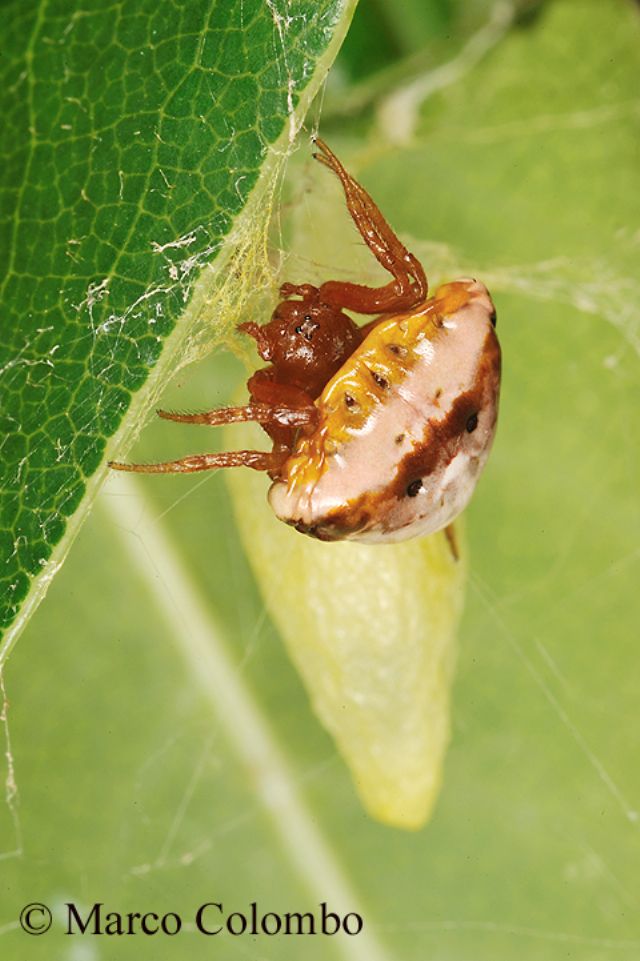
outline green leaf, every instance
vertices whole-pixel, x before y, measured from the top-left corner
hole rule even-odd
[[[329,961],[333,958],[472,961],[636,961],[640,947],[637,908],[640,798],[637,647],[639,554],[637,385],[640,379],[640,294],[637,274],[639,181],[637,81],[640,52],[639,7],[621,0],[553,0],[530,24],[513,27],[476,61],[463,60],[449,82],[423,101],[402,91],[405,125],[388,126],[389,111],[363,115],[347,130],[324,125],[323,133],[425,263],[432,283],[470,270],[488,283],[497,303],[504,362],[502,405],[496,446],[468,513],[470,582],[453,703],[453,735],[436,815],[422,832],[408,836],[368,820],[331,741],[318,724],[250,575],[221,476],[144,478],[134,486],[112,480],[5,671],[11,761],[21,804],[0,807],[0,853],[21,852],[1,862],[0,951],[8,958],[107,956],[114,961],[184,961],[217,948],[220,955]],[[61,925],[61,905],[71,899],[88,906],[98,899],[120,910],[180,910],[189,922],[202,900],[221,900],[227,910],[245,910],[254,899],[266,910],[316,910],[320,899],[364,913],[366,938],[259,936],[206,940],[189,927],[174,939],[67,937]],[[340,192],[301,150],[294,159],[282,214],[288,260],[283,279],[379,278],[349,224]],[[177,377],[162,401],[168,407],[203,410],[226,403],[247,374],[237,361],[218,355]],[[131,456],[148,461],[213,448],[223,440],[211,432],[159,422],[149,426]],[[54,930],[39,940],[15,929],[21,906],[38,898],[57,910]],[[299,587],[294,580],[282,600],[283,618]],[[243,710],[229,706],[231,683]],[[429,91],[430,75],[412,78]]]
[[[136,0],[121,11],[106,3],[75,9],[64,3],[9,3],[0,84],[3,120],[1,139],[2,243],[7,253],[0,267],[0,407],[3,427],[0,539],[2,554],[0,627],[8,627],[31,592],[27,609],[31,611],[58,567],[100,481],[108,440],[119,431],[119,451],[171,370],[183,361],[198,324],[208,347],[230,330],[252,268],[255,283],[258,263],[248,250],[261,241],[276,175],[275,148],[285,153],[338,47],[353,8],[351,0],[264,2],[260,0],[213,0],[170,5]],[[235,270],[242,278],[215,295],[225,270]],[[245,268],[228,263],[233,247],[244,252]],[[25,613],[4,648],[25,622]]]

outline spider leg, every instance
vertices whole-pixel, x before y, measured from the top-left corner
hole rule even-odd
[[[259,355],[266,361],[270,361],[272,354],[272,347],[265,326],[256,323],[251,321],[238,324],[236,329],[241,332],[246,334],[255,340]]]
[[[388,223],[371,197],[357,181],[349,174],[336,156],[324,142],[318,138],[316,142],[322,153],[314,154],[315,158],[337,174],[343,185],[348,208],[363,238],[381,264],[398,278],[408,274],[414,277],[415,282],[425,287],[423,293],[426,295],[426,280],[423,269],[415,257],[406,249]]]
[[[454,523],[452,522],[443,529],[454,561],[459,561],[459,553],[455,527]]]
[[[236,451],[188,456],[184,458],[167,462],[151,464],[126,464],[119,462],[109,462],[109,467],[114,470],[143,473],[188,473],[222,468],[243,466],[262,471],[278,471],[287,455],[280,452],[270,452],[251,450]]]
[[[191,414],[158,410],[157,414],[163,419],[175,422],[216,426],[225,424],[252,421],[264,425],[275,426],[275,425],[295,428],[314,424],[318,416],[318,411],[314,404],[301,408],[295,408],[282,405],[273,405],[266,403],[254,403],[244,406],[223,408]]]
[[[299,296],[305,299],[315,299],[318,293],[319,288],[310,284],[302,284],[298,285],[290,283],[283,283],[280,288],[280,294],[285,300],[293,296]]]
[[[421,264],[404,246],[385,219],[368,193],[345,169],[338,159],[323,141],[318,138],[316,142],[320,152],[313,156],[334,172],[342,182],[348,209],[352,218],[365,242],[381,265],[393,275],[394,280],[386,285],[376,288],[355,284],[330,281],[321,286],[319,295],[322,302],[364,313],[399,311],[412,308],[426,299],[428,290],[427,279]]]

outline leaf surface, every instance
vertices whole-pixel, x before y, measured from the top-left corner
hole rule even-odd
[[[0,265],[0,404],[2,434],[0,628],[9,626],[36,581],[31,608],[53,574],[86,508],[88,483],[103,462],[109,438],[135,430],[158,382],[183,359],[181,351],[217,281],[202,269],[216,261],[223,263],[243,224],[247,235],[259,236],[269,209],[264,197],[241,219],[252,192],[274,184],[273,146],[284,152],[336,50],[354,5],[341,1],[200,0],[186,4],[157,4],[141,0],[120,7],[100,2],[86,9],[34,1],[9,4],[0,81],[3,121],[0,145],[1,241],[6,253]],[[210,316],[209,345],[229,330],[234,314]],[[234,296],[228,291],[223,304],[228,307]]]

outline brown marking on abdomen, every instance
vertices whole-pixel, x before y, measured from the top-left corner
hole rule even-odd
[[[431,419],[426,423],[422,440],[400,461],[394,479],[386,493],[399,499],[405,496],[410,485],[419,479],[425,479],[440,466],[448,464],[456,454],[470,417],[481,411],[487,402],[495,404],[500,380],[500,349],[494,333],[490,328],[483,345],[482,357],[473,387],[456,398],[448,414],[441,420]],[[493,415],[497,416],[497,408]]]

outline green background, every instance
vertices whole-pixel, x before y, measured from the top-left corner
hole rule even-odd
[[[469,960],[637,958],[640,947],[638,912],[639,821],[637,625],[639,440],[637,411],[640,353],[638,78],[640,61],[640,11],[626,0],[559,0],[523,7],[512,23],[486,27],[492,5],[416,4],[379,6],[363,1],[326,91],[309,116],[372,194],[435,279],[473,271],[494,293],[505,363],[501,418],[496,447],[467,516],[471,571],[454,698],[453,736],[442,795],[431,823],[415,836],[382,827],[367,819],[331,742],[319,727],[261,603],[237,539],[223,477],[142,479],[140,501],[111,479],[4,673],[10,750],[20,801],[0,810],[0,943],[3,958],[66,958],[315,957]],[[188,930],[176,938],[64,939],[58,930],[37,940],[15,929],[16,914],[27,901],[105,903],[116,909],[190,912],[204,900],[221,900],[231,911],[256,900],[267,910],[302,910],[341,898],[345,890],[362,911],[370,939],[205,939]],[[272,246],[287,250],[286,279],[377,275],[348,225],[340,195],[312,163],[304,140],[290,168]],[[239,687],[284,763],[278,769],[304,817],[300,835],[277,788],[247,758],[251,728],[220,714],[189,662],[179,623],[157,599],[177,588],[159,574],[166,559],[149,554],[150,532],[161,532],[166,550],[207,612],[212,638],[231,654]],[[181,372],[162,398],[166,406],[196,410],[225,403],[244,375],[239,361],[220,353]],[[213,448],[215,435],[154,422],[131,455],[147,461]],[[384,111],[385,99],[445,64],[449,69],[406,127],[407,98]],[[473,36],[489,39],[484,55],[474,59]],[[293,586],[283,603],[304,604]]]

